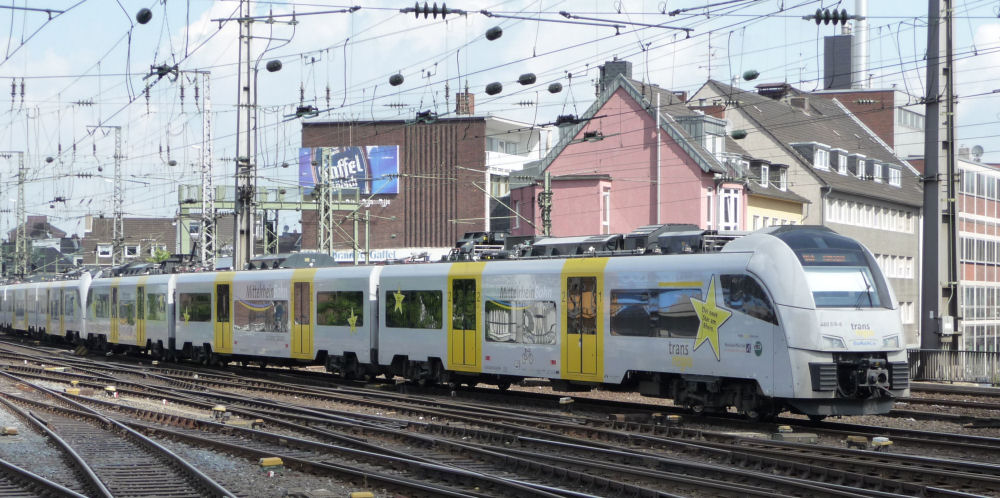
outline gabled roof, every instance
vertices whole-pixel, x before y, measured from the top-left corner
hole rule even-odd
[[[788,154],[792,156],[823,185],[840,192],[889,201],[912,206],[921,206],[923,202],[919,177],[909,165],[896,157],[888,146],[857,120],[836,99],[818,98],[808,98],[808,94],[794,89],[788,90],[796,97],[806,97],[804,109],[800,109],[783,102],[710,79],[705,85],[720,95],[739,111],[761,132],[771,136]],[[901,169],[901,187],[896,187],[812,167],[811,158],[805,158],[789,144],[800,142],[816,142],[845,150],[850,154],[860,154],[883,163],[893,165]]]
[[[553,162],[608,101],[620,87],[633,99],[655,120],[657,116],[656,97],[660,97],[660,128],[680,146],[683,151],[706,173],[725,173],[728,169],[700,144],[695,141],[676,121],[672,116],[688,116],[701,115],[688,109],[684,102],[671,92],[658,87],[636,81],[619,74],[600,94],[587,110],[578,117],[580,122],[567,128],[562,134],[560,139],[543,159],[526,164],[522,176],[539,176]],[[512,189],[532,182],[517,182],[511,179]]]

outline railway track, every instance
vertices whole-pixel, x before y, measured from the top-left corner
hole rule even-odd
[[[54,437],[88,479],[85,487],[90,495],[98,496],[235,496],[173,453],[151,440],[115,421],[107,418],[59,394],[4,373],[0,373],[6,378],[37,390],[41,395],[26,397],[7,388],[0,392],[0,396],[13,403],[32,406],[31,420],[36,420],[38,429],[44,426],[50,436]]]
[[[671,428],[640,422],[617,422],[566,414],[549,414],[528,408],[520,410],[510,408],[510,395],[499,395],[494,391],[460,393],[462,402],[453,398],[360,389],[351,385],[332,387],[295,387],[266,380],[248,379],[225,372],[196,372],[140,366],[96,368],[79,365],[101,375],[144,378],[146,386],[136,384],[135,396],[159,396],[166,385],[178,396],[176,403],[201,401],[203,410],[209,403],[224,402],[233,413],[242,411],[248,416],[265,416],[274,424],[321,426],[344,437],[382,438],[391,430],[425,434],[464,444],[468,453],[471,447],[531,461],[517,465],[556,465],[594,476],[611,475],[626,476],[641,496],[644,479],[670,481],[680,489],[692,486],[714,489],[713,494],[727,494],[726,486],[744,486],[749,493],[815,495],[902,493],[906,495],[955,496],[1000,490],[1000,482],[991,476],[1000,472],[996,466],[971,462],[932,460],[892,454],[755,440],[712,431]],[[971,450],[996,450],[1000,445],[995,439],[826,422],[814,423],[793,419],[781,421],[833,437],[862,433],[892,436],[899,443],[946,445]],[[705,469],[679,469],[674,454],[699,454],[707,460],[724,461],[723,477],[699,483],[694,476],[705,475]],[[480,471],[495,464],[463,455],[453,456],[439,448],[416,454],[422,460]],[[670,412],[668,407],[593,402],[577,398],[579,406],[594,406],[605,411]],[[371,416],[327,407],[351,404],[393,413],[394,418]],[[556,397],[516,394],[519,404],[526,399],[552,408]],[[766,483],[752,473],[761,469],[785,481]],[[479,398],[499,398],[503,409],[483,406]],[[291,406],[307,400],[317,401],[328,408]],[[653,468],[640,468],[650,459],[657,461]],[[581,453],[569,458],[567,447]],[[649,453],[669,448],[675,453]],[[269,398],[257,400],[250,392]],[[434,423],[416,423],[421,417]],[[611,463],[611,454],[622,461]],[[636,454],[636,446],[646,449]],[[612,481],[601,486],[617,486]]]
[[[0,458],[0,497],[21,497],[28,496],[51,497],[80,498],[86,498],[86,495],[77,492],[13,464]]]

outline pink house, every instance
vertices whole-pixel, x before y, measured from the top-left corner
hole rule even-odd
[[[551,186],[551,236],[571,236],[628,232],[640,226],[669,223],[689,223],[706,229],[727,230],[745,230],[746,194],[736,157],[725,154],[725,121],[687,108],[684,102],[671,92],[631,79],[631,62],[615,60],[601,67],[601,95],[582,116],[560,116],[560,121],[570,121],[558,143],[544,159],[527,165],[522,176],[536,178],[533,182],[518,184],[511,178],[512,235],[543,235],[543,216],[538,200],[544,189],[544,176],[549,175]]]

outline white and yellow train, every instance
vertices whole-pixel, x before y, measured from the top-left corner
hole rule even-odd
[[[607,384],[653,396],[666,396],[697,411],[735,408],[753,417],[770,416],[786,409],[815,416],[879,413],[890,409],[895,397],[908,396],[909,379],[899,314],[892,291],[867,248],[826,228],[785,226],[765,229],[734,240],[717,253],[567,258],[177,274],[6,285],[0,288],[0,323],[8,330],[58,337],[102,351],[138,351],[163,359],[191,359],[206,363],[249,362],[292,365],[320,364],[347,377],[376,375],[399,376],[422,383],[490,383],[505,387],[524,378],[547,378],[561,391]]]

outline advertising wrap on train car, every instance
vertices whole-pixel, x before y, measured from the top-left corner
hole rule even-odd
[[[235,291],[234,329],[238,332],[252,332],[287,333],[289,329],[289,286],[287,281],[275,280],[262,280],[259,281],[236,282]]]
[[[330,185],[334,190],[347,189],[359,189],[362,194],[370,195],[379,194],[398,194],[399,154],[399,147],[395,145],[379,145],[373,146],[329,147],[300,148],[299,159],[299,185],[304,188],[304,194],[311,194],[317,184],[323,184],[327,178]]]

